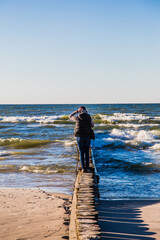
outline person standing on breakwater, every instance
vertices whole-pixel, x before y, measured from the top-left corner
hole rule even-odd
[[[81,106],[79,109],[70,114],[70,119],[76,122],[74,133],[74,134],[76,137],[79,150],[80,154],[80,159],[81,163],[82,171],[88,171],[89,169],[89,151],[91,139],[91,131],[94,126],[94,125],[93,121],[91,117],[84,106]],[[78,117],[74,115],[78,114],[79,113]]]

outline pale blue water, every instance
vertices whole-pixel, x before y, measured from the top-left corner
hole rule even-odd
[[[75,140],[73,136],[74,124],[68,119],[68,115],[73,111],[79,107],[79,105],[0,105],[0,183],[1,187],[19,187],[40,188],[49,191],[68,193],[72,193],[75,179],[75,172],[77,161],[77,150]],[[160,198],[160,112],[160,104],[99,104],[95,105],[85,105],[94,119],[95,126],[96,140],[92,142],[92,147],[98,173],[100,177],[99,187],[101,199],[125,199]]]

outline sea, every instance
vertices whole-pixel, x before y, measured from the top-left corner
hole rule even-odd
[[[69,119],[69,114],[80,107],[80,105],[72,104],[54,104],[50,105],[0,105],[0,188],[38,188],[50,192],[57,192],[69,194],[73,193],[74,184],[76,176],[76,170],[78,155],[76,141],[73,135],[74,127],[74,122]],[[160,199],[160,104],[86,104],[85,106],[93,119],[95,127],[94,128],[96,139],[92,140],[91,147],[99,179],[99,191],[100,199],[105,200],[130,199]]]

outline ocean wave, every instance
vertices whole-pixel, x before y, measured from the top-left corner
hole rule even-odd
[[[123,131],[118,129],[113,129],[110,134],[112,137],[126,140],[134,140],[132,139],[139,141],[150,141],[154,140],[156,136],[155,131],[150,131],[142,130],[138,131],[134,130],[127,130]]]
[[[49,116],[43,115],[45,116],[27,116],[29,117],[21,116],[0,116],[0,122],[3,123],[34,123],[47,124],[52,123],[56,124],[57,123],[64,124],[71,123],[71,122],[68,115],[59,115]]]
[[[144,127],[153,128],[158,128],[160,124],[160,117],[155,117],[147,116],[143,114],[124,113],[116,113],[112,114],[97,114],[92,116],[94,120],[94,122],[97,128],[97,125],[104,126],[106,125],[108,128],[116,126],[114,127],[116,128],[134,128],[136,129]]]
[[[146,128],[152,130],[158,130],[160,126],[159,124],[152,123],[146,124],[148,123],[144,124],[146,123],[120,123],[116,125],[120,128],[134,128],[132,129]],[[112,126],[115,127],[115,125]]]
[[[71,140],[66,140],[63,142],[65,146],[72,146],[76,144],[76,141],[74,140],[75,141]]]
[[[133,127],[137,128],[142,127],[148,125],[157,124],[158,126],[160,123],[160,117],[152,117],[141,114],[125,113],[116,113],[112,114],[97,114],[92,116],[95,124],[98,125],[102,124],[107,125],[111,124],[113,125],[117,125],[117,129],[119,124],[120,127]],[[61,124],[59,125],[66,124],[74,124],[74,122],[70,120],[68,115],[56,115],[50,116],[44,115],[42,116],[0,116],[0,123],[21,123],[25,124],[32,123],[36,123],[43,124],[49,127],[49,125],[53,124],[56,125]]]
[[[62,140],[58,139],[53,142],[55,142],[64,144],[66,146],[72,146],[76,144],[76,140]]]
[[[0,158],[8,156],[12,154],[12,151],[0,151]]]
[[[107,120],[109,122],[115,122],[119,121],[117,122],[121,121],[123,122],[124,120],[124,122],[136,120],[137,122],[137,120],[140,121],[144,120],[148,119],[146,120],[150,119],[150,117],[142,114],[125,113],[124,113],[114,113],[114,114],[110,116],[106,115],[103,115],[99,114],[99,116],[100,116],[102,120]]]
[[[123,130],[113,128],[111,132],[107,134],[109,136],[97,139],[96,139],[93,145],[98,148],[110,147],[111,148],[118,148],[137,149],[143,149],[148,148],[159,149],[157,144],[159,144],[160,142],[160,131],[150,130],[152,131],[140,130],[141,131],[135,130]]]
[[[26,139],[12,138],[9,138],[5,139],[0,139],[0,146],[4,146],[20,149],[26,149],[39,147],[43,146],[52,142],[53,141],[47,140],[36,140],[38,139],[32,140]]]
[[[160,164],[151,163],[145,162],[141,162],[143,163],[136,163],[132,164],[134,163],[128,165],[127,168],[129,170],[136,171],[134,172],[149,173],[157,173],[155,172],[159,173],[160,171]]]
[[[103,122],[103,120],[100,121],[102,122],[98,124],[97,125],[94,121],[95,125],[94,129],[97,130],[103,130],[101,131],[105,130],[120,129],[132,129],[134,130],[145,129],[158,131],[160,129],[160,125],[158,124],[151,124],[129,123],[107,123],[107,124]]]
[[[23,151],[24,150],[18,151],[7,151],[3,150],[5,151],[0,151],[0,160],[4,159],[2,160],[7,159],[3,157],[11,156],[12,154],[12,156],[21,155],[21,156],[28,155],[33,155],[31,156],[36,155],[40,153],[35,150],[36,151],[25,151],[27,150]]]
[[[92,147],[95,148],[99,149],[112,148],[123,148],[121,149],[127,148],[127,146],[125,142],[126,141],[116,139],[109,137],[108,138],[96,139],[96,140],[92,142]]]
[[[105,167],[108,169],[124,169],[126,171],[132,171],[142,173],[153,173],[160,172],[160,164],[159,164],[148,162],[137,163],[129,162],[117,159],[112,158],[105,163]]]
[[[131,150],[145,149],[149,148],[150,149],[154,149],[159,150],[159,145],[156,144],[152,142],[141,142],[133,140],[119,140],[111,138],[106,138],[99,140],[92,144],[94,146],[92,147],[101,148],[119,148]],[[153,145],[154,144],[156,145]]]
[[[99,148],[109,147],[116,148],[125,148],[125,142],[121,140],[117,140],[119,139],[115,140],[115,139],[110,137],[111,138],[104,138],[100,140],[100,139],[95,141],[94,143],[93,141],[93,145]]]
[[[20,172],[24,172],[33,173],[49,175],[50,174],[61,173],[74,172],[75,170],[75,168],[73,166],[69,165],[65,166],[67,165],[35,165],[34,166],[28,165],[22,165],[22,166],[11,164],[7,164],[5,165],[0,165],[0,173],[5,173]]]
[[[142,126],[143,123],[145,125],[158,124],[159,126],[160,122],[160,117],[153,117],[142,114],[130,113],[115,113],[111,115],[107,114],[98,114],[93,116],[95,125],[96,124],[102,124],[100,123],[107,124],[111,124],[109,123],[115,124],[119,123],[124,124],[130,123],[136,124],[140,124]],[[135,125],[132,126],[135,127]]]
[[[149,124],[147,125],[152,124],[156,125],[156,124],[160,125],[160,120],[159,120],[156,118],[152,118],[150,119],[142,120],[141,123],[144,124]]]

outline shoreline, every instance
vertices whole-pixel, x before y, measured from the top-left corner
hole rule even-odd
[[[69,195],[61,193],[49,193],[39,189],[17,188],[0,188],[0,210],[1,214],[0,223],[0,239],[7,240],[16,240],[21,239],[26,240],[28,239],[39,240],[47,238],[47,239],[60,240],[69,238],[69,231],[70,211],[72,199],[72,195]],[[101,230],[101,240],[114,239],[135,239],[156,240],[160,239],[160,231],[159,227],[160,219],[160,200],[146,199],[142,200],[138,199],[130,200],[99,200],[96,204],[96,208],[98,212],[98,220]]]
[[[71,195],[64,194],[60,193],[49,193],[39,189],[13,188],[0,188],[0,210],[1,214],[0,223],[0,239],[7,240],[30,239],[39,240],[47,238],[48,240],[53,239],[57,240],[64,239],[68,239],[69,223],[69,213],[71,201]]]

